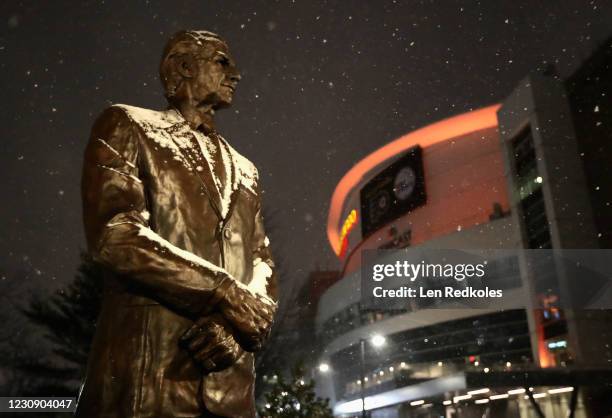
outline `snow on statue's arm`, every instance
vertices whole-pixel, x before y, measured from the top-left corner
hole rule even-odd
[[[275,301],[278,301],[277,280],[275,270],[275,265],[272,257],[269,240],[265,232],[264,222],[262,213],[261,194],[259,187],[256,187],[257,195],[257,203],[258,207],[255,218],[255,226],[253,234],[253,277],[248,287],[254,292],[265,295]]]
[[[185,250],[178,248],[162,238],[149,227],[144,187],[138,172],[138,135],[132,122],[122,109],[112,106],[100,116],[94,125],[89,143],[86,149],[82,183],[84,218],[88,247],[94,258],[137,286],[146,295],[181,312],[196,315],[210,311],[223,296],[221,290],[228,281],[235,282],[228,272]]]

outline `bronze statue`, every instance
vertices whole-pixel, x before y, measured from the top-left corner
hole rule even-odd
[[[89,359],[87,373],[78,403],[77,416],[83,418],[140,417],[144,418],[197,417],[255,417],[253,393],[254,377],[253,353],[261,348],[269,333],[276,307],[277,294],[273,263],[263,225],[258,173],[252,163],[235,151],[215,129],[214,112],[230,105],[240,76],[226,44],[218,35],[203,31],[181,31],[171,38],[162,55],[160,74],[170,108],[162,112],[122,105],[111,106],[95,121],[85,155],[82,183],[84,219],[88,248],[94,258],[111,272],[105,278],[103,302]]]

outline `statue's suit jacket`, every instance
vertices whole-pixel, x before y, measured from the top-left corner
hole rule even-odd
[[[96,260],[113,270],[105,279],[103,302],[89,359],[87,373],[78,402],[77,416],[84,418],[135,417],[140,418],[201,417],[208,412],[225,417],[255,417],[253,393],[254,377],[253,354],[244,352],[235,365],[223,371],[204,375],[185,350],[179,347],[178,340],[198,316],[213,311],[220,297],[215,290],[227,276],[245,284],[258,280],[260,289],[276,300],[276,283],[267,239],[264,232],[257,172],[253,164],[234,150],[222,139],[229,192],[224,195],[214,180],[209,161],[203,157],[196,136],[204,134],[193,130],[177,110],[155,111],[116,104],[108,109],[95,122],[86,151],[82,182],[84,221],[89,250]]]

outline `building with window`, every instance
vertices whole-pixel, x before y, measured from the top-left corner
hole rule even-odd
[[[530,74],[499,104],[456,116],[424,127],[392,141],[357,163],[339,182],[332,197],[327,228],[328,239],[343,268],[340,280],[323,293],[317,309],[316,331],[323,348],[320,360],[331,367],[318,381],[321,394],[331,398],[336,416],[361,416],[362,397],[371,417],[463,417],[482,416],[499,417],[566,416],[567,410],[575,410],[575,416],[602,416],[610,407],[599,393],[612,378],[607,368],[612,360],[612,334],[605,325],[610,319],[609,311],[581,311],[564,309],[550,302],[550,280],[555,278],[570,296],[581,283],[557,277],[555,269],[538,269],[525,257],[500,261],[496,268],[504,274],[506,292],[527,295],[519,305],[483,304],[478,310],[423,306],[410,302],[395,309],[365,309],[359,295],[363,250],[380,249],[599,249],[611,248],[612,223],[612,102],[612,42],[606,42],[568,79],[562,80],[551,70]],[[378,336],[384,344],[370,344],[371,336]]]

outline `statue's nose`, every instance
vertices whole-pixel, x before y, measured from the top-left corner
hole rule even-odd
[[[241,80],[241,76],[237,71],[230,76],[230,80],[235,83],[237,83]]]

